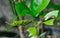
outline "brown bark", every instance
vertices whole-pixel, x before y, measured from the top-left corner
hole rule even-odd
[[[38,17],[37,21],[42,21],[42,23],[41,24],[37,26],[37,37],[35,38],[40,38],[39,34],[40,36],[39,32],[40,34],[40,30],[41,28],[41,32],[44,33],[44,30],[45,26],[43,24],[43,18],[40,18]]]
[[[19,27],[20,36],[21,38],[25,38],[24,29],[24,27],[22,26]]]
[[[24,27],[25,26],[20,26],[18,27],[20,35],[21,38],[25,38]],[[20,20],[24,20],[24,16],[23,18],[22,16]]]
[[[25,26],[19,26],[18,29],[19,29],[20,37],[21,38],[25,38],[24,27]],[[20,20],[24,20],[24,17],[20,17]],[[21,2],[21,0],[18,0],[18,2]]]
[[[40,29],[40,25],[38,25],[37,28],[37,33],[36,38],[40,38],[39,35]],[[38,16],[37,21],[40,21],[40,18]]]
[[[21,2],[21,0],[18,0],[18,2]]]

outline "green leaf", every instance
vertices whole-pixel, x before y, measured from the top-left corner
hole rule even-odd
[[[46,20],[54,16],[55,17],[59,16],[58,15],[59,10],[55,10],[53,11],[52,11],[48,13],[44,16],[45,20]]]
[[[44,16],[48,13],[46,12],[42,12],[44,13],[40,14],[40,17],[44,18]]]
[[[29,9],[28,8],[24,3],[16,2],[15,4],[15,8],[18,15],[20,16],[24,16],[28,13],[26,12],[29,12]]]
[[[47,20],[44,22],[43,23],[47,25],[53,25],[54,19],[49,19],[51,20]]]
[[[60,10],[60,5],[56,4],[52,4],[54,3],[50,4],[49,4],[47,8],[51,8],[56,10]]]
[[[49,4],[50,0],[29,0],[31,1],[30,8],[31,12],[30,13],[31,16],[36,17],[40,14],[42,10],[44,10],[47,6]]]
[[[54,10],[60,10],[60,9],[60,5],[54,4],[50,4],[49,3],[48,8],[56,9]],[[60,11],[59,12],[57,18],[60,19]]]
[[[59,20],[60,18],[60,10],[57,17]]]
[[[36,32],[37,34],[36,29],[35,27],[31,27],[26,30],[28,31],[30,36],[36,36]]]
[[[26,2],[28,0],[23,0],[21,1]]]

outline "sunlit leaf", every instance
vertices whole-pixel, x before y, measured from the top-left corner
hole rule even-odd
[[[48,20],[44,22],[43,23],[47,25],[53,25],[54,21],[54,19],[49,19],[51,20]]]
[[[28,11],[28,7],[23,3],[17,2],[15,4],[15,8],[18,15],[21,16],[25,16],[29,10]]]
[[[30,8],[31,12],[29,14],[34,17],[37,17],[41,12],[43,10],[46,8],[50,1],[51,0],[29,0],[31,1]]]
[[[28,31],[30,36],[36,36],[36,32],[37,34],[36,29],[35,27],[31,27],[26,30]]]
[[[60,10],[60,9],[60,5],[54,4],[50,4],[49,3],[48,8],[56,9],[54,10]],[[60,11],[59,12],[57,18],[60,19]]]
[[[52,11],[48,13],[44,16],[45,20],[46,20],[54,16],[55,17],[59,16],[58,15],[59,10],[55,10],[53,11]]]

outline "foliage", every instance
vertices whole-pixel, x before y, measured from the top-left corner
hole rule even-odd
[[[54,18],[50,19],[49,18],[53,17],[51,16],[57,17],[58,15],[59,10],[58,12],[58,10],[54,10],[54,11],[48,13],[43,17],[45,18],[44,22],[42,21],[37,22],[36,27],[42,23],[46,24],[47,25],[53,25],[55,19]],[[33,27],[29,29],[28,28],[29,32],[28,30],[29,34],[32,34],[31,36],[33,36],[33,33],[34,31],[30,31],[35,29],[32,29],[35,27]],[[32,33],[31,33],[31,32],[32,32]]]
[[[31,2],[30,7],[31,12],[30,15],[32,15],[33,17],[37,17],[41,12],[43,10],[46,8],[50,1],[51,0],[31,0],[30,4]]]
[[[26,12],[29,12],[29,10],[25,4],[24,3],[16,2],[15,4],[15,8],[18,15],[20,16],[24,16],[28,13]]]
[[[30,2],[27,6],[26,1],[28,0],[22,0],[22,2],[15,2],[15,9],[17,13],[19,16],[23,16],[23,17],[27,15],[25,14],[28,14],[32,16],[33,18],[34,16],[33,20],[36,16],[38,19],[39,14],[41,18],[42,15],[43,19],[45,20],[41,20],[36,23],[35,21],[36,25],[27,29],[28,33],[29,31],[29,36],[33,36],[32,37],[37,35],[38,31],[37,33],[37,28],[40,24],[53,25],[53,24],[55,20],[55,18],[60,17],[59,13],[60,15],[60,10],[59,12],[60,9],[59,8],[60,6],[52,4],[48,5],[50,1],[51,0],[30,0]],[[18,21],[14,21],[10,23],[11,28],[12,27],[19,26],[24,26],[30,23],[30,22],[34,24],[32,21],[34,20],[28,21],[30,20],[20,20]],[[55,10],[48,13],[45,13],[44,15],[44,13],[41,15],[41,13],[46,7],[48,8],[52,8],[55,9]],[[44,36],[46,33],[45,31],[44,33],[40,34],[40,37]],[[29,6],[28,7],[28,5],[29,5]],[[47,7],[47,6],[48,6],[49,7]]]
[[[49,4],[47,8],[51,8],[55,10],[60,10],[60,9],[60,5],[54,4]],[[60,19],[60,11],[59,12],[57,18]]]
[[[31,27],[26,30],[29,32],[29,36],[36,36],[37,32],[36,28],[35,27]]]
[[[43,23],[47,25],[53,25],[54,21],[54,19],[49,19],[51,20],[48,20],[44,22]]]
[[[44,16],[45,20],[46,20],[53,17],[54,18],[58,16],[58,12],[60,11],[56,10],[53,10],[55,11],[50,12]]]
[[[19,14],[17,15],[24,16],[27,14],[28,11],[30,15],[34,17],[36,17],[40,14],[42,10],[46,8],[49,3],[50,0],[30,0],[31,2],[30,3],[30,7],[28,8],[24,3],[20,2],[21,3],[17,2],[15,5],[15,8],[17,13]]]

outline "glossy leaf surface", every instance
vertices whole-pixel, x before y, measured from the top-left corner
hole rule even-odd
[[[49,4],[50,0],[29,0],[31,1],[30,8],[31,12],[30,13],[31,16],[36,17],[40,14],[42,10],[44,10],[47,6]]]
[[[47,25],[53,25],[54,19],[49,19],[51,20],[48,20],[44,22],[43,23]]]
[[[27,14],[28,10],[28,8],[24,3],[16,2],[15,4],[15,8],[18,15],[21,16],[25,16]]]
[[[52,17],[57,17],[58,15],[59,10],[56,10],[52,11],[48,13],[44,16],[45,20],[46,20]]]

